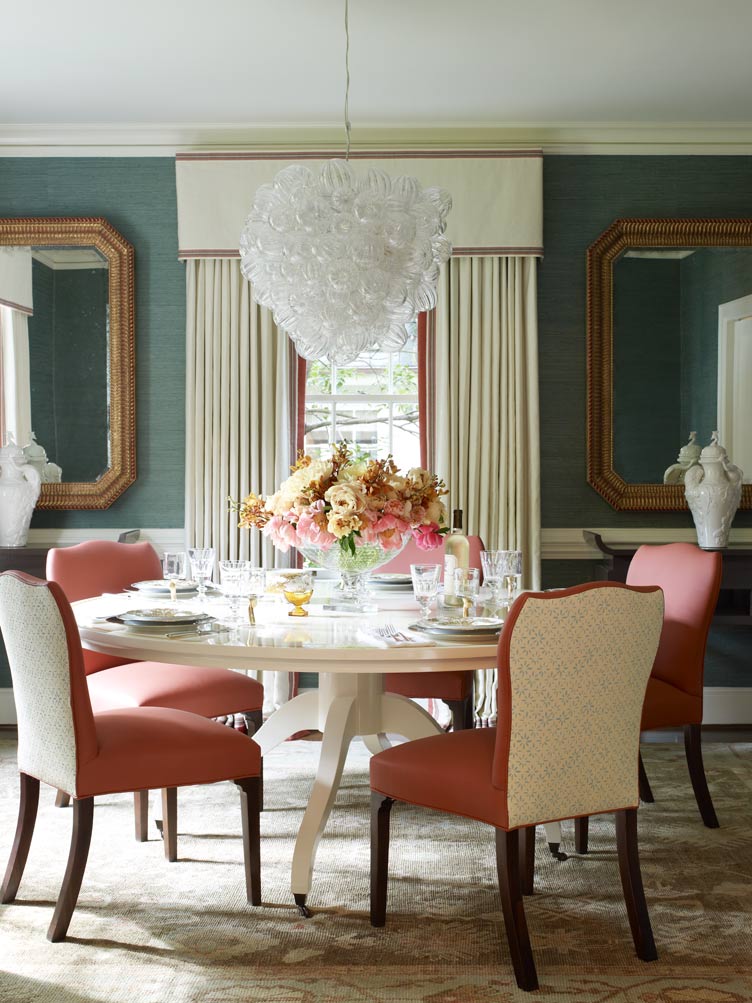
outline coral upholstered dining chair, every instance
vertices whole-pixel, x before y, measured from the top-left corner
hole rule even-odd
[[[260,748],[235,730],[183,711],[152,707],[130,707],[93,713],[86,681],[81,646],[73,614],[60,586],[14,571],[0,575],[0,623],[9,659],[18,719],[18,760],[21,794],[17,829],[0,895],[3,904],[14,901],[24,870],[36,820],[40,781],[73,794],[73,832],[67,867],[48,933],[50,941],[64,940],[76,904],[87,860],[92,829],[94,796],[231,780],[240,787],[247,897],[252,904],[260,904],[259,820]]]
[[[626,583],[636,586],[652,584],[660,586],[664,593],[665,611],[664,623],[658,650],[647,688],[640,730],[682,727],[684,731],[685,749],[691,782],[702,819],[706,827],[718,828],[719,824],[708,788],[702,759],[701,730],[703,699],[704,660],[708,634],[720,589],[722,566],[721,555],[687,543],[677,543],[659,546],[640,546],[631,560]],[[588,820],[584,818],[575,821],[575,845],[578,853],[588,852]],[[643,802],[653,803],[654,797],[640,756],[640,795]]]
[[[161,663],[151,661],[129,662],[104,654],[84,649],[83,658],[90,698],[94,712],[141,706],[172,708],[210,717],[244,712],[260,728],[263,691],[262,684],[229,669]],[[119,592],[140,580],[162,578],[161,562],[149,543],[122,544],[110,541],[95,540],[64,548],[52,548],[47,555],[47,578],[61,586],[69,602],[93,597],[105,592]],[[142,841],[147,839],[148,791],[142,791],[135,796],[136,838]],[[172,813],[171,840],[165,839],[165,851],[168,859],[175,859],[174,835],[176,827],[174,798],[170,797],[170,808]],[[64,795],[57,800],[60,805],[68,802]]]
[[[384,683],[386,691],[414,699],[434,698],[443,700],[450,709],[452,716],[452,726],[455,731],[473,727],[474,721],[473,692],[473,671],[456,671],[452,672],[386,674]],[[421,550],[411,538],[398,556],[381,568],[380,572],[398,572],[410,574],[410,564],[433,563],[443,564],[444,545],[429,551]],[[479,536],[469,536],[469,567],[482,570],[480,553],[485,549]]]
[[[498,643],[499,715],[497,728],[455,732],[405,743],[374,756],[371,761],[372,814],[371,829],[371,923],[377,927],[385,924],[390,809],[397,800],[482,821],[495,828],[498,875],[505,925],[517,984],[524,990],[536,989],[538,984],[524,912],[520,866],[520,853],[530,853],[529,836],[537,824],[601,812],[615,812],[619,866],[631,930],[638,957],[647,961],[657,958],[641,877],[637,844],[638,766],[640,713],[662,626],[663,600],[659,587],[634,588],[618,583],[596,582],[553,593],[524,593],[512,606]]]

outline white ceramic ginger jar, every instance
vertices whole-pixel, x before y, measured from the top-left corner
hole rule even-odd
[[[665,471],[663,479],[663,484],[683,484],[687,470],[698,462],[701,454],[701,446],[696,442],[697,435],[697,431],[690,432],[688,442],[681,448],[677,458],[677,462],[671,466]]]
[[[742,490],[742,471],[730,462],[725,449],[718,443],[719,435],[716,430],[711,437],[711,443],[702,450],[699,462],[687,470],[684,478],[686,498],[695,523],[699,546],[704,549],[722,549],[727,545],[732,521],[740,503]]]
[[[0,547],[22,547],[26,544],[32,513],[40,493],[41,483],[39,472],[27,463],[22,449],[17,446],[12,435],[7,435],[7,442],[0,450]]]

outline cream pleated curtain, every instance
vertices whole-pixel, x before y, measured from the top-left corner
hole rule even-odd
[[[434,374],[431,432],[428,460],[450,489],[449,507],[463,509],[467,533],[481,536],[487,549],[519,549],[523,556],[523,588],[540,588],[540,470],[536,282],[536,257],[479,256],[451,258],[441,275],[428,360]],[[485,724],[496,720],[496,672],[476,673],[476,713]]]
[[[237,515],[229,511],[228,498],[240,499],[250,491],[270,495],[288,474],[294,451],[292,440],[295,367],[292,363],[289,338],[278,331],[269,311],[259,306],[251,297],[250,286],[241,273],[238,259],[205,259],[187,261],[187,373],[186,426],[187,430],[185,518],[187,546],[214,547],[218,559],[248,559],[267,568],[289,566],[289,556],[279,553],[257,530],[237,529]],[[263,673],[267,713],[290,697],[289,673]]]

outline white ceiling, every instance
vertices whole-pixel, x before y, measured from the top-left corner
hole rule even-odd
[[[752,0],[494,0],[350,0],[351,50],[351,115],[355,140],[359,127],[383,125],[461,126],[518,123],[752,123]],[[0,67],[0,129],[34,125],[149,124],[337,125],[341,121],[344,87],[343,0],[131,0],[116,4],[101,0],[0,0],[6,32]]]

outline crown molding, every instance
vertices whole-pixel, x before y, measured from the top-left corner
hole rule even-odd
[[[352,149],[443,149],[449,146],[459,149],[532,147],[542,148],[545,154],[640,155],[752,155],[752,123],[562,123],[542,122],[534,123],[399,125],[378,124],[356,129]],[[89,156],[173,156],[178,152],[202,150],[266,150],[338,148],[343,145],[342,125],[285,123],[277,125],[259,124],[131,124],[58,124],[0,125],[0,157]]]

